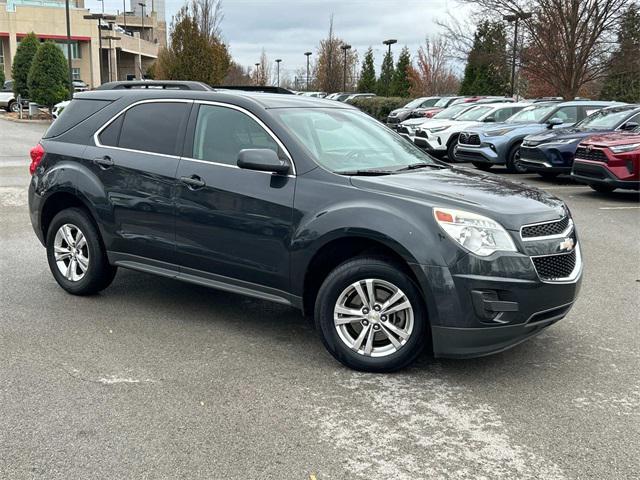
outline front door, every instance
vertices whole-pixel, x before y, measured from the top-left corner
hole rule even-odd
[[[183,272],[216,280],[232,279],[263,287],[287,291],[289,284],[289,247],[291,235],[295,177],[241,169],[236,166],[239,151],[250,148],[271,148],[280,155],[285,155],[272,135],[249,113],[230,106],[202,104],[194,107],[195,120],[192,132],[186,140],[188,154],[180,162],[177,175],[176,232],[177,255]]]
[[[118,260],[136,261],[140,257],[170,264],[175,264],[174,198],[176,187],[176,173],[185,130],[192,102],[163,100],[141,103],[133,106],[114,120],[98,134],[96,146],[89,146],[85,152],[87,163],[97,179],[96,188],[104,190],[95,194],[97,199],[105,198],[104,204],[95,204],[105,230],[105,244],[110,253],[129,256]]]

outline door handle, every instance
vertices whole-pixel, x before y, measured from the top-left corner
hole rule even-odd
[[[104,157],[95,158],[93,161],[94,163],[104,170],[109,168],[113,166],[114,165],[114,161],[108,156],[104,156]]]
[[[179,177],[182,183],[186,184],[189,189],[194,190],[202,188],[206,186],[206,182],[196,175],[190,175],[192,176],[187,176]]]

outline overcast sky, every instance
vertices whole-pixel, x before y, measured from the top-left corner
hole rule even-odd
[[[281,68],[293,75],[294,71],[306,65],[303,53],[309,50],[315,52],[320,40],[327,35],[330,15],[334,13],[334,28],[336,35],[358,50],[360,61],[369,45],[374,48],[377,69],[381,62],[385,47],[381,41],[394,37],[399,43],[393,47],[395,59],[402,45],[407,45],[413,56],[426,36],[439,32],[435,20],[446,18],[448,11],[461,12],[461,7],[453,0],[222,0],[224,18],[221,25],[224,40],[229,46],[234,60],[242,65],[251,66],[258,61],[263,47],[271,60],[282,58]],[[167,23],[185,0],[166,0]],[[122,9],[122,0],[105,0],[105,10],[112,12]],[[96,0],[86,0],[86,6],[98,12],[102,5]]]

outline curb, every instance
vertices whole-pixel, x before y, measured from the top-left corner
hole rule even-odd
[[[43,124],[52,124],[51,120],[46,120],[38,119],[34,120],[24,119],[20,119],[9,117],[11,116],[0,115],[0,119],[2,119],[10,121],[17,123],[22,123]]]

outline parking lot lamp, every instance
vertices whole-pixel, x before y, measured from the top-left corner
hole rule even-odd
[[[65,0],[66,20],[67,47],[68,76],[69,84],[69,99],[73,99],[73,85],[72,64],[71,43],[70,20],[70,8],[69,1],[71,0]]]
[[[105,37],[104,38],[109,41],[109,48],[108,65],[109,81],[113,81],[112,66],[111,56],[112,46],[112,40],[120,40],[121,37],[116,36],[112,35],[109,35]],[[116,80],[118,79],[117,76],[117,69],[116,72]]]
[[[259,69],[260,63],[255,63],[256,71],[256,84],[258,87],[260,79],[259,78]]]
[[[343,92],[346,92],[347,66],[347,51],[352,48],[352,46],[347,44],[343,44],[340,48],[343,50],[344,54],[344,63],[343,68],[344,66],[343,77]]]
[[[277,85],[279,88],[280,84],[280,78],[279,74],[280,66],[280,61],[281,63],[282,59],[276,59],[275,61],[277,65]]]
[[[514,23],[514,34],[512,54],[511,84],[511,95],[513,98],[515,91],[515,71],[517,51],[518,29],[519,20],[529,19],[532,15],[531,13],[521,12],[517,12],[509,15],[503,15],[503,20]]]
[[[397,41],[396,39],[390,39],[383,41],[383,44],[388,46],[388,53],[391,54],[391,45],[392,45],[398,42]]]
[[[307,59],[306,64],[307,71],[306,76],[306,90],[309,91],[309,77],[310,73],[309,67],[310,57],[312,54],[312,52],[305,52],[304,55],[305,55]]]
[[[102,55],[102,32],[101,23],[103,19],[108,21],[116,19],[115,15],[109,15],[102,13],[100,14],[92,14],[83,16],[84,19],[98,20],[98,30],[99,52],[99,64],[100,72],[99,76],[100,80],[100,84],[102,84],[102,70],[103,66]]]
[[[138,5],[141,6],[142,11],[141,22],[141,39],[144,34],[144,22],[146,3],[144,2],[138,2]]]

